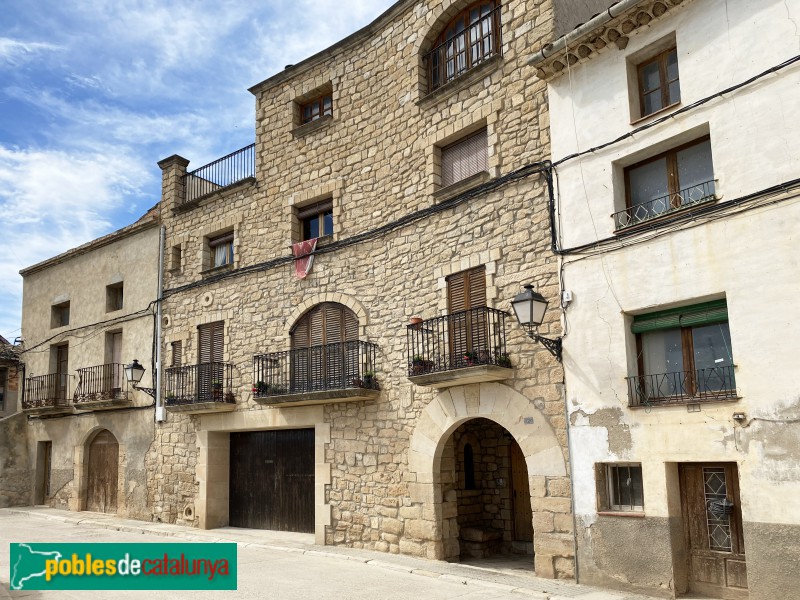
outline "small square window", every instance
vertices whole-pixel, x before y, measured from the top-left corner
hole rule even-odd
[[[171,247],[170,249],[168,258],[169,270],[175,272],[180,271],[182,266],[182,251],[181,246],[182,245],[178,244]]]
[[[441,173],[442,187],[446,187],[480,173],[488,170],[488,140],[487,131],[485,128],[441,149]]]
[[[51,307],[51,328],[56,328],[68,325],[70,321],[70,302],[69,301],[54,305]]]
[[[333,235],[333,204],[332,199],[329,199],[298,209],[297,216],[300,226],[301,241],[329,236]]]
[[[234,233],[230,232],[217,237],[209,239],[209,246],[211,258],[210,264],[210,268],[216,268],[233,264],[234,254],[233,248],[234,238]]]
[[[332,108],[333,102],[331,93],[327,93],[316,97],[306,102],[300,104],[300,108],[301,124],[306,124],[326,116],[332,116]]]
[[[123,282],[118,283],[106,286],[106,312],[111,312],[123,309]]]
[[[644,117],[659,111],[667,107],[679,103],[681,98],[679,79],[677,51],[676,47],[672,47],[641,63],[637,66],[640,109],[640,116]]]
[[[599,507],[600,511],[640,512],[644,511],[642,471],[641,463],[617,463],[615,464],[597,464],[597,480]]]

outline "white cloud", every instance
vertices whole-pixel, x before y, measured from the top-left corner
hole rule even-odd
[[[23,61],[28,59],[39,53],[60,50],[59,46],[53,44],[42,42],[25,42],[5,37],[0,37],[0,59],[5,61],[12,65],[16,65]]]
[[[140,167],[140,161],[127,156],[108,154],[68,154],[58,151],[18,150],[0,145],[0,209],[3,215],[3,239],[0,245],[0,287],[5,298],[0,308],[0,334],[12,340],[19,326],[22,285],[19,270],[105,234],[112,229],[111,216],[114,211],[120,209],[131,195],[136,195],[152,175]]]

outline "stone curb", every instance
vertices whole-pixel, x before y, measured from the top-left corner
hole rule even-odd
[[[526,596],[538,600],[622,600],[627,597],[621,594],[601,591],[595,589],[579,590],[573,595],[563,595],[563,592],[549,593],[527,587],[494,582],[465,575],[438,572],[379,559],[372,559],[336,552],[254,542],[248,542],[210,535],[201,535],[175,529],[156,526],[124,524],[116,524],[111,520],[89,518],[40,512],[16,508],[3,508],[4,512],[24,515],[81,526],[87,526],[130,533],[138,533],[211,543],[236,543],[238,547],[257,548],[275,551],[343,560],[354,560],[371,566],[478,587],[487,588]],[[507,575],[501,571],[480,566],[479,571],[502,576]],[[576,588],[580,585],[574,584]]]

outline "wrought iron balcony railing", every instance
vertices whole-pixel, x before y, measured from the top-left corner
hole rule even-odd
[[[413,376],[458,369],[480,365],[494,365],[502,367],[512,367],[506,348],[505,320],[509,313],[487,307],[479,307],[427,320],[407,327],[407,362],[409,376]]]
[[[330,391],[360,388],[375,390],[379,389],[375,374],[376,368],[377,344],[361,341],[349,341],[296,349],[288,351],[256,355],[253,360],[254,374],[253,395],[257,398],[324,391]]]
[[[176,406],[214,402],[235,404],[235,396],[233,392],[233,365],[225,363],[214,362],[170,368],[165,369],[166,388],[165,393],[165,400],[166,406]]]
[[[681,190],[649,201],[629,207],[612,215],[617,230],[627,228],[660,216],[668,214],[689,206],[695,205],[715,200],[715,181],[711,180]]]
[[[433,92],[447,83],[459,77],[493,56],[500,54],[501,46],[501,25],[500,21],[501,5],[482,15],[464,30],[459,32],[447,39],[424,56],[428,76],[429,92]]]
[[[185,192],[184,203],[188,203],[252,177],[255,177],[255,144],[252,144],[186,174],[183,179]]]
[[[51,374],[26,378],[25,383],[23,404],[23,409],[45,408],[68,407],[67,392],[67,380],[68,376],[65,374],[54,373]]]
[[[629,406],[642,406],[700,402],[733,399],[737,398],[734,371],[734,366],[723,366],[691,371],[675,372],[628,377]]]
[[[111,363],[86,368],[78,369],[78,383],[72,400],[76,403],[102,401],[127,400],[127,393],[124,389],[126,381],[124,371],[124,364]]]

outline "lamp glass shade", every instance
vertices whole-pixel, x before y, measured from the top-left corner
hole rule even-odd
[[[525,291],[517,295],[512,301],[512,305],[516,316],[520,324],[525,327],[538,327],[543,321],[546,310],[549,302],[540,294],[534,291],[532,286],[525,286]]]
[[[126,366],[124,370],[125,370],[126,377],[131,383],[136,384],[140,382],[146,369],[139,362],[135,358],[132,363]]]

